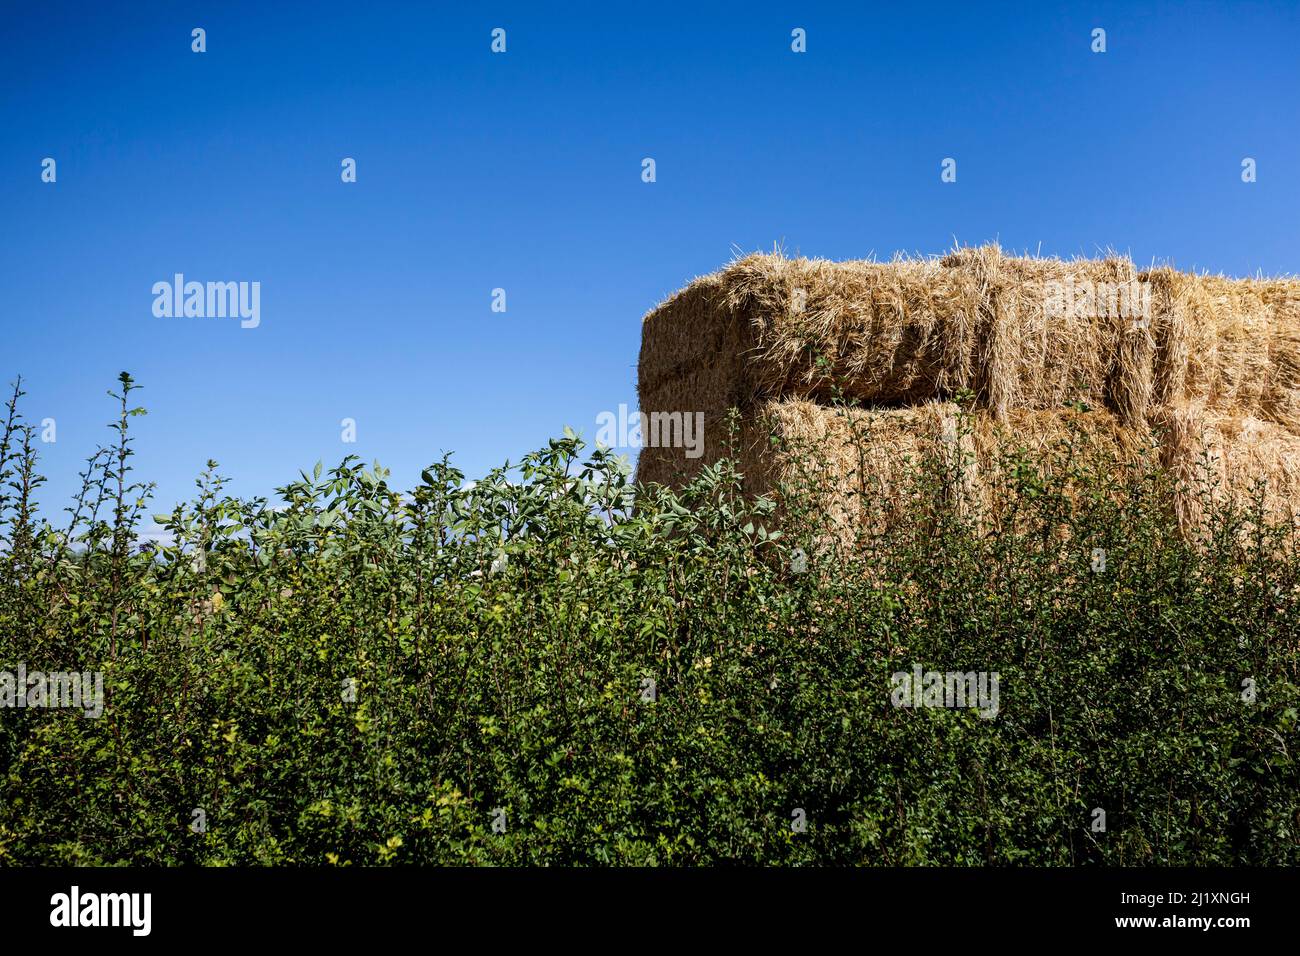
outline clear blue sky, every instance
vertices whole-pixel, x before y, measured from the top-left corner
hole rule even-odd
[[[159,482],[158,511],[188,493],[206,458],[217,458],[241,494],[266,493],[321,458],[332,464],[351,451],[387,464],[403,487],[446,448],[472,476],[541,444],[568,424],[593,439],[599,412],[634,403],[640,316],[665,295],[739,251],[772,248],[834,258],[944,251],[955,239],[1068,256],[1112,246],[1136,258],[1235,274],[1300,272],[1300,15],[1293,4],[670,4],[475,5],[419,3],[5,3],[0,22],[0,283],[4,304],[0,376],[25,375],[29,416],[58,420],[58,443],[43,446],[48,511],[65,505],[80,459],[109,437],[107,389],[122,368],[137,376],[150,417],[136,420],[140,473]],[[235,320],[153,317],[151,286],[179,271],[191,279],[260,281],[261,327],[242,330]],[[358,183],[340,182],[341,158],[357,159]],[[341,418],[357,419],[358,443],[340,442]],[[940,183],[942,158],[958,160],[958,182]],[[507,53],[489,52],[492,28],[507,29]],[[807,54],[790,52],[792,28],[807,29]],[[207,29],[207,53],[191,53],[191,28]],[[1259,182],[1242,184],[1240,162],[1255,157]],[[41,183],[41,160],[57,159],[57,183]],[[1107,30],[1107,53],[1090,52],[1093,27]],[[656,159],[657,183],[641,182],[641,159]],[[490,311],[494,287],[507,289],[507,313]]]

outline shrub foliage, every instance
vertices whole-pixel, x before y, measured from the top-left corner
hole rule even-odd
[[[140,543],[151,492],[131,471],[134,381],[122,374],[111,444],[91,456],[64,521],[39,516],[36,428],[24,419],[15,387],[0,449],[0,670],[103,671],[105,708],[98,720],[71,709],[0,709],[0,864],[627,864],[1186,865],[1300,863],[1296,535],[1248,508],[1216,504],[1206,539],[1191,545],[1179,537],[1157,469],[1120,474],[1066,442],[1046,456],[1010,455],[999,471],[1019,504],[992,527],[971,525],[932,493],[941,462],[917,462],[905,520],[851,542],[827,533],[814,488],[787,487],[781,507],[745,496],[743,477],[724,461],[679,491],[633,486],[625,461],[570,434],[472,484],[444,457],[407,494],[390,487],[386,470],[349,458],[278,488],[279,501],[234,499],[211,461],[192,501],[158,517],[166,540]],[[893,706],[890,675],[914,667],[999,673],[999,712]],[[1093,548],[1106,549],[1105,571],[1093,571]]]

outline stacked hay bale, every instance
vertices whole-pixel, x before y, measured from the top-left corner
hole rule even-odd
[[[739,460],[755,490],[772,490],[810,459],[794,447],[820,446],[824,476],[845,500],[867,474],[886,495],[914,455],[953,461],[954,500],[991,506],[977,470],[1007,448],[1041,447],[1068,429],[1086,432],[1117,461],[1136,461],[1151,453],[1183,483],[1175,499],[1181,525],[1190,533],[1202,520],[1197,489],[1209,481],[1219,497],[1243,497],[1263,478],[1270,514],[1294,519],[1300,490],[1300,280],[1233,280],[1160,268],[1139,272],[1126,257],[1070,261],[1008,256],[995,245],[959,250],[942,258],[836,262],[760,254],[747,256],[677,292],[644,317],[638,384],[641,412],[703,413],[703,454],[690,458],[683,448],[645,436],[637,474],[640,481],[679,484],[727,453]],[[728,448],[727,414],[734,407],[741,414],[735,448]],[[863,520],[850,501],[831,505],[845,521]],[[965,397],[977,411],[959,427],[956,400]],[[830,407],[842,400],[859,407],[849,411]]]

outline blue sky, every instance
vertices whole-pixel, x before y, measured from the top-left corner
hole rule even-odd
[[[593,439],[598,413],[634,403],[640,317],[663,296],[742,251],[773,248],[833,258],[945,251],[955,239],[1068,256],[1114,247],[1137,259],[1236,274],[1300,272],[1300,13],[1293,4],[811,4],[485,4],[75,3],[8,3],[0,36],[1,375],[26,377],[28,416],[57,420],[57,443],[42,446],[47,511],[64,506],[81,459],[109,437],[110,388],[119,369],[134,373],[150,416],[136,421],[139,474],[159,482],[156,512],[187,495],[206,458],[217,458],[238,494],[266,494],[318,459],[379,458],[405,487],[444,449],[472,476],[541,444],[568,424]],[[236,319],[155,318],[151,286],[180,272],[189,279],[261,282],[261,326],[243,330]],[[358,182],[340,182],[342,158],[356,158]],[[957,183],[940,183],[943,158],[957,159]],[[341,418],[357,420],[357,443],[341,442]],[[1257,160],[1258,182],[1241,182],[1242,158]],[[57,183],[41,182],[42,158],[56,158]],[[191,52],[192,28],[207,30],[207,53]],[[506,29],[507,53],[489,51],[494,27]],[[790,51],[793,28],[807,30],[807,53]],[[655,158],[657,182],[641,182],[642,158]],[[1106,29],[1107,52],[1090,51],[1093,28]],[[491,311],[492,289],[506,289],[507,312]]]

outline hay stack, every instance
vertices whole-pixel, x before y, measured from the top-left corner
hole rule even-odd
[[[783,485],[811,489],[815,505],[848,540],[858,528],[876,532],[915,516],[906,503],[917,494],[939,499],[984,527],[997,523],[1015,503],[1006,480],[1008,459],[1025,455],[1050,474],[1072,466],[1141,468],[1153,451],[1144,434],[1122,426],[1116,416],[1103,410],[1012,411],[1008,422],[998,423],[987,413],[964,414],[954,403],[933,402],[893,409],[830,408],[803,400],[766,402],[742,425],[735,455],[750,493],[775,494]]]
[[[916,490],[905,486],[923,468],[930,468],[931,492],[964,511],[976,497],[973,436],[962,424],[958,407],[950,403],[928,402],[916,406],[882,410],[830,409],[807,401],[767,402],[744,425],[736,457],[748,490],[756,494],[774,494],[785,484],[808,487],[814,494],[817,507],[848,537],[859,526],[881,529],[904,517],[906,495]]]
[[[1134,334],[1120,318],[1088,314],[1058,318],[1049,314],[1051,285],[1137,282],[1132,263],[1121,259],[1064,261],[1009,258],[990,245],[937,259],[835,262],[759,254],[747,256],[677,292],[644,318],[638,389],[643,409],[670,407],[662,403],[689,398],[693,409],[745,408],[756,400],[795,397],[827,401],[839,386],[846,397],[876,404],[908,404],[972,391],[1002,419],[1011,408],[1053,408],[1078,397],[1100,404],[1113,392],[1127,394],[1144,374],[1118,365],[1121,339],[1134,339],[1130,364],[1139,363],[1150,351],[1149,336]]]
[[[1007,256],[995,244],[934,258],[838,262],[759,254],[745,257],[679,291],[644,317],[638,384],[641,410],[704,413],[704,455],[688,460],[680,448],[645,447],[640,454],[639,480],[678,484],[727,452],[726,411],[738,408],[742,421],[736,453],[758,487],[771,487],[796,464],[790,452],[773,453],[770,435],[821,443],[839,457],[848,420],[876,435],[871,467],[886,488],[892,468],[910,450],[935,450],[957,411],[950,401],[966,392],[974,398],[975,458],[1013,439],[1037,448],[1059,433],[1075,401],[1097,409],[1088,431],[1109,441],[1122,461],[1159,440],[1161,463],[1192,483],[1197,459],[1209,452],[1226,495],[1238,495],[1253,477],[1270,477],[1269,507],[1288,514],[1300,445],[1300,280],[1236,280],[1183,273],[1164,267],[1138,272],[1126,257],[1068,261]],[[833,420],[823,413],[835,395],[866,406],[861,418]],[[1185,529],[1200,521],[1195,505],[1184,499],[1178,505]],[[830,477],[844,488],[856,478],[836,465]]]
[[[1233,280],[1215,276],[1190,275],[1163,268],[1141,274],[1153,289],[1153,331],[1158,341],[1154,374],[1154,402],[1161,407],[1198,407],[1212,414],[1250,416],[1281,425],[1300,434],[1300,280]]]
[[[1281,425],[1249,416],[1209,413],[1199,405],[1163,409],[1160,415],[1161,461],[1181,486],[1175,497],[1180,527],[1189,533],[1204,526],[1203,501],[1232,502],[1246,506],[1261,494],[1265,512],[1273,521],[1300,521],[1300,437]]]

